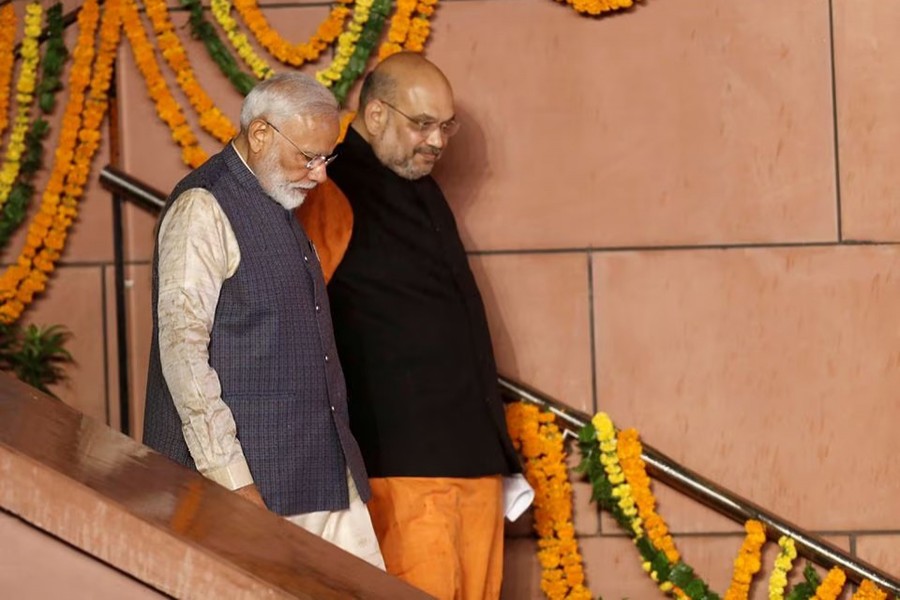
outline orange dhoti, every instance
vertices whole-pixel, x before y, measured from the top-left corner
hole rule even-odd
[[[399,477],[371,479],[372,496],[368,506],[384,560],[387,572],[442,600],[489,600],[499,598],[502,579],[503,553],[503,535],[502,476],[478,478],[430,478]]]

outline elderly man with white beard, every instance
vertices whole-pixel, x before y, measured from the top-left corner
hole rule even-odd
[[[339,133],[338,105],[330,92],[307,75],[287,72],[260,83],[247,95],[241,109],[241,132],[224,149],[177,184],[162,212],[153,263],[153,330],[144,425],[144,443],[233,491],[381,568],[385,568],[366,506],[371,491],[360,450],[350,431],[345,383],[335,345],[327,293],[316,251],[291,212],[302,203],[308,191],[324,180]]]

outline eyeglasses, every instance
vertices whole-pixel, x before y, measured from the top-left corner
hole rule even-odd
[[[313,170],[321,167],[325,167],[335,160],[337,157],[337,153],[330,156],[311,154],[305,151],[284,134],[273,124],[267,120],[263,121],[295,148],[298,152],[308,160],[304,167],[308,170]]]
[[[408,115],[392,104],[382,99],[378,100],[407,119],[414,127],[417,132],[426,137],[430,136],[435,130],[439,128],[442,134],[449,138],[459,131],[460,123],[454,118],[441,122],[427,118],[414,118]]]

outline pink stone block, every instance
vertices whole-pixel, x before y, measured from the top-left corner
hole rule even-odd
[[[594,255],[598,401],[620,427],[637,427],[648,443],[688,467],[811,531],[890,528],[900,521],[900,466],[892,455],[900,413],[895,391],[900,387],[900,318],[895,301],[900,295],[900,253],[893,247],[844,247],[675,252],[634,252]],[[671,521],[704,531],[714,525],[672,514]]]
[[[897,150],[897,141],[900,136],[900,121],[896,109],[896,99],[900,91],[900,84],[894,76],[900,61],[900,42],[895,33],[900,24],[900,7],[896,3],[871,0],[834,1],[834,38],[837,129],[840,155],[841,207],[843,234],[847,240],[886,240],[897,241],[900,237],[900,206],[897,201],[896,191],[900,185],[900,155]]]
[[[698,1],[641,3],[626,14],[604,19],[581,18],[565,5],[545,0],[502,0],[447,3],[438,8],[428,55],[445,70],[455,89],[461,128],[435,171],[458,215],[467,244],[476,249],[556,248],[835,240],[836,209],[828,2],[824,0],[787,4],[771,0],[722,4]]]

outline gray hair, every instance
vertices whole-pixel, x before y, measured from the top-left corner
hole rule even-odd
[[[259,83],[248,93],[243,102],[240,115],[241,130],[246,131],[253,120],[262,118],[282,122],[299,115],[318,117],[330,117],[339,118],[339,105],[332,93],[312,76],[297,72],[283,72]]]
[[[358,110],[361,111],[372,101],[377,99],[382,100],[387,100],[393,102],[397,91],[397,83],[393,77],[388,73],[375,69],[367,74],[363,82],[359,97],[358,106]]]

